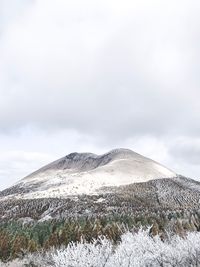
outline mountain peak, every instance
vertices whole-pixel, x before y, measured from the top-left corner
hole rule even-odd
[[[82,153],[74,152],[69,154],[64,157],[53,162],[47,165],[26,177],[19,182],[28,193],[22,196],[26,198],[43,197],[63,197],[81,194],[95,194],[100,191],[110,187],[145,182],[156,179],[177,177],[175,173],[160,164],[129,149],[122,148],[118,148],[101,155],[97,155],[92,153]]]
[[[101,155],[93,154],[95,153],[85,152],[80,152],[82,153],[77,152],[73,152],[65,156],[65,158],[70,159],[82,159],[90,157],[94,158],[101,157],[107,155],[120,155],[120,154],[122,155],[131,154],[135,153],[136,154],[135,152],[129,149],[123,148],[115,148],[117,149],[113,149],[106,153]]]
[[[117,149],[113,149],[108,152],[110,154],[114,154],[125,153],[123,154],[128,153],[126,154],[131,153],[136,153],[130,149],[124,148],[115,148]]]

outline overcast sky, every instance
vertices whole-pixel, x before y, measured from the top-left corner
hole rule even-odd
[[[122,0],[90,0],[0,0],[0,189],[7,187],[26,175],[47,163],[74,151],[86,151],[102,153],[117,147],[128,148],[156,160],[177,172],[195,179],[200,178],[200,18],[200,1],[170,0],[164,1]]]

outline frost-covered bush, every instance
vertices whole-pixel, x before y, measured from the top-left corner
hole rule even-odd
[[[147,232],[141,230],[138,234],[134,234],[128,233],[122,236],[122,241],[115,251],[112,257],[111,262],[112,264],[107,266],[121,266],[125,267],[132,266],[136,267],[145,266],[185,266],[200,266],[200,234],[198,233],[189,233],[186,239],[184,239],[176,235],[171,238],[171,239],[164,242],[157,236],[153,238],[149,236]],[[196,265],[197,262],[199,265]]]
[[[82,266],[83,262],[85,267],[94,266],[103,267],[112,258],[113,252],[113,246],[109,239],[103,238],[99,238],[101,239],[96,240],[92,243],[86,243],[82,242],[77,245],[73,243],[71,244],[65,249],[60,250],[52,253],[52,258],[55,265],[53,266],[58,267],[65,267],[67,262],[67,266]]]
[[[103,237],[93,241],[92,243],[82,242],[76,244],[72,243],[65,248],[56,249],[38,254],[29,254],[24,260],[21,266],[27,266],[48,267],[52,266],[57,267],[130,267],[158,267],[160,266],[165,267],[180,266],[178,267],[200,266],[200,232],[189,233],[185,239],[178,236],[173,236],[167,240],[163,241],[157,236],[152,238],[149,234],[149,231],[142,231],[142,230],[137,233],[132,233],[128,232],[122,236],[121,242],[116,246],[109,240]],[[16,266],[11,264],[12,265],[0,265],[1,267],[8,266]],[[16,267],[20,267],[19,263],[17,263]]]

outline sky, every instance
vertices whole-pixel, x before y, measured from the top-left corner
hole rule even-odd
[[[0,0],[0,191],[44,165],[72,152],[85,152],[104,153],[114,148],[128,148],[157,161],[178,173],[194,179],[200,180],[200,53],[200,1],[170,0],[166,1],[146,0],[84,0]]]

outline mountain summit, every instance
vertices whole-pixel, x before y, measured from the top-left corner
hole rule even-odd
[[[160,164],[154,161],[127,149],[116,149],[102,155],[98,155],[90,153],[72,153],[47,165],[26,177],[13,186],[0,192],[0,218],[6,221],[13,218],[21,220],[43,220],[80,217],[94,216],[109,216],[127,214],[134,216],[144,214],[155,216],[156,213],[160,214],[169,215],[164,211],[171,211],[173,214],[182,210],[196,210],[200,209],[200,183],[191,179],[178,175]]]
[[[110,190],[107,188],[114,186],[118,186],[150,181],[148,180],[177,177],[175,173],[158,163],[152,160],[134,152],[132,150],[119,148],[121,149],[116,149],[102,155],[98,155],[91,153],[72,153],[52,163],[51,163],[26,177],[16,184],[23,188],[23,193],[20,193],[20,198],[23,194],[23,198],[65,197],[74,195],[87,194],[95,194],[101,190]]]

